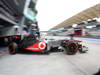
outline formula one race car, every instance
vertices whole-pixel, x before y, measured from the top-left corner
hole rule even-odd
[[[81,53],[86,53],[87,50],[88,52],[88,48],[87,47],[82,45],[81,42],[83,42],[79,40],[75,40],[69,39],[71,40],[66,39],[62,41],[61,45],[63,48],[66,54],[70,55],[74,55],[75,54],[79,51]]]
[[[81,46],[83,45],[79,43],[82,42],[82,41],[70,39],[56,40],[52,39],[38,40],[33,36],[28,36],[26,37],[22,40],[17,43],[13,42],[12,41],[9,45],[9,52],[10,54],[14,54],[19,51],[21,50],[26,51],[40,52],[45,53],[49,53],[53,50],[54,51],[63,51],[67,53],[68,55],[72,55],[77,53],[78,51],[82,53],[85,53],[86,51],[87,50],[83,51],[83,48],[87,48],[85,46]]]
[[[67,39],[57,40],[58,39],[55,40],[51,39],[53,40],[48,40],[47,43],[47,49],[50,51],[55,51],[53,52],[58,51],[63,51],[67,54],[69,55],[73,55],[77,53],[79,51],[81,53],[87,53],[85,52],[89,49],[87,47],[82,45],[81,42],[83,41],[71,39]]]
[[[27,51],[40,52],[47,53],[46,46],[47,48],[47,44],[43,41],[35,39],[37,38],[31,35],[30,36],[24,37],[24,39],[16,42],[13,38],[13,41],[15,42],[11,42],[8,47],[10,55],[11,54],[15,54],[20,51]]]

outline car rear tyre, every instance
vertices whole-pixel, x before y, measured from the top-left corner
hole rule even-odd
[[[18,48],[16,43],[15,42],[11,42],[13,43],[10,43],[8,47],[9,51],[9,54],[16,54],[17,50],[17,48]]]

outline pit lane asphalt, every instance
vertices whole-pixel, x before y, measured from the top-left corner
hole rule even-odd
[[[1,59],[0,60],[0,75],[57,75],[55,74],[60,75],[85,75],[83,71],[82,71],[72,64],[67,60],[66,55],[63,55],[63,53],[53,53],[49,55],[33,55],[21,54],[11,55],[5,56]]]
[[[25,53],[13,55],[6,54],[0,58],[0,75],[92,75],[96,72],[97,72],[100,67],[100,43],[86,41],[84,42],[83,43],[83,44],[89,47],[89,51],[87,53],[83,54],[78,53],[75,55],[66,55],[63,53],[62,52],[52,53],[49,55],[45,55],[29,54]]]

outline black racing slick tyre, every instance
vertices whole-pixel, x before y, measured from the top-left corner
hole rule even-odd
[[[15,42],[13,42],[9,44],[8,48],[9,54],[14,55],[12,54],[16,54],[18,46],[17,45]]]
[[[77,53],[78,49],[78,47],[76,43],[71,43],[68,45],[67,46],[65,49],[66,54],[71,55],[73,55]]]

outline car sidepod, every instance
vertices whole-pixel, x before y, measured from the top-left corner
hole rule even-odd
[[[47,46],[45,42],[38,42],[34,44],[30,46],[29,46],[26,48],[24,49],[27,50],[32,51],[41,52],[46,50],[46,46]]]

